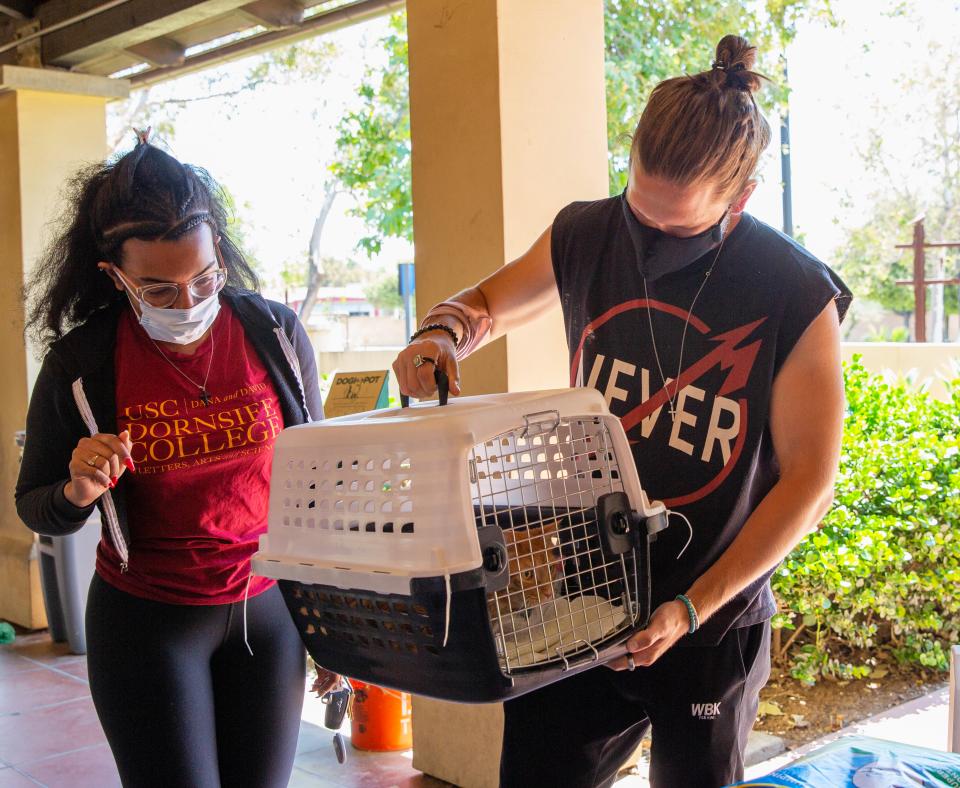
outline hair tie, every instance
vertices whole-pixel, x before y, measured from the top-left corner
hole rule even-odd
[[[712,63],[711,70],[720,70],[726,72],[738,72],[746,70],[745,64],[741,62],[737,63],[732,66],[728,66],[724,61],[717,60]]]
[[[138,129],[134,127],[133,130],[137,140],[138,145],[148,145],[149,136],[152,130],[152,127],[148,127],[144,129]]]

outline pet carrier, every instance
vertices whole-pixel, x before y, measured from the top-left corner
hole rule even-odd
[[[462,397],[441,408],[432,404],[346,416],[284,430],[277,439],[272,475],[268,529],[252,562],[256,574],[276,578],[308,651],[319,665],[362,681],[446,700],[484,702],[510,698],[593,666],[621,652],[628,635],[646,622],[650,605],[649,544],[668,523],[663,504],[649,502],[641,487],[623,429],[594,388]]]

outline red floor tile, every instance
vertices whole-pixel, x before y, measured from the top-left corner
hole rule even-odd
[[[82,698],[89,695],[88,685],[82,680],[47,669],[18,672],[0,683],[0,715],[15,712],[23,712],[50,704]]]
[[[88,683],[89,681],[87,663],[84,659],[78,661],[65,664],[60,664],[55,667],[56,670],[69,674]]]
[[[8,647],[0,647],[0,682],[8,677],[22,672],[42,669],[42,667],[34,662],[20,656],[14,652],[10,651]]]
[[[17,638],[14,643],[0,648],[0,788],[21,788],[44,785],[54,788],[108,788],[119,785],[117,771],[90,698],[85,657],[70,654],[65,644],[54,644],[44,632]],[[349,748],[348,764],[337,764],[331,744],[332,733],[305,720],[302,727],[296,766],[290,783],[297,788],[331,788],[395,786],[399,788],[424,788],[447,785],[415,771],[408,757],[397,754],[366,754]]]
[[[3,647],[11,653],[27,658],[48,666],[58,666],[85,660],[85,656],[71,653],[67,643],[54,643],[46,631],[18,637],[13,643]]]
[[[0,769],[0,788],[37,788],[38,784],[36,781],[21,774],[12,768]]]
[[[104,743],[105,739],[91,699],[87,697],[82,699],[15,714],[0,716],[0,760],[15,765]]]
[[[106,744],[75,752],[44,759],[36,762],[20,764],[18,770],[51,788],[110,788],[121,785],[112,753]]]

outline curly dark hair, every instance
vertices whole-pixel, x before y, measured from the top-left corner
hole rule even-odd
[[[228,273],[227,288],[259,291],[258,278],[227,230],[227,197],[213,178],[202,168],[185,164],[150,143],[139,142],[133,150],[109,162],[102,162],[81,169],[67,184],[66,195],[69,207],[61,225],[39,261],[25,291],[28,305],[26,332],[43,348],[100,309],[123,297],[110,278],[101,274],[96,264],[102,260],[121,265],[124,241],[131,238],[146,240],[176,240],[206,222],[220,239],[219,248]]]

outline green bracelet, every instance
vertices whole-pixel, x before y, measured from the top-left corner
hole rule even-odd
[[[690,619],[690,627],[687,634],[693,634],[699,627],[699,619],[695,608],[693,604],[687,596],[683,594],[679,594],[674,599],[682,602],[686,608]]]

